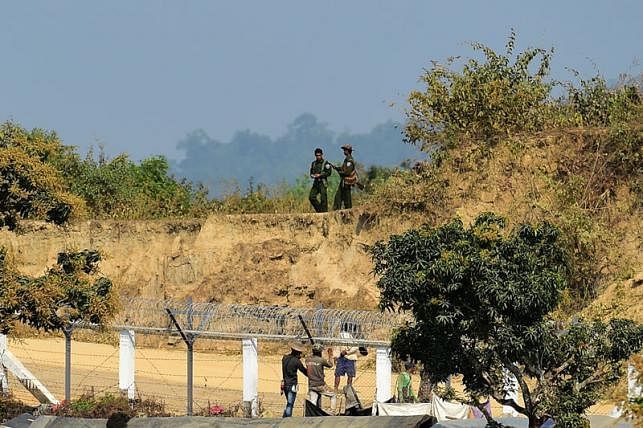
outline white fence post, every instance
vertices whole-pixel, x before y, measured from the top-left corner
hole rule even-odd
[[[4,395],[9,394],[8,373],[6,368],[1,362],[2,360],[1,355],[5,353],[8,350],[7,345],[7,338],[5,334],[0,334],[0,392]]]
[[[252,338],[250,339],[242,339],[243,365],[243,400],[247,413],[252,417],[258,417],[258,365],[257,338]]]
[[[629,362],[627,371],[628,385],[628,392],[627,396],[629,400],[633,400],[643,395],[643,385],[638,382],[639,373],[638,372],[632,363]]]
[[[376,400],[379,402],[385,402],[391,398],[391,372],[392,368],[391,359],[391,349],[388,347],[378,347],[376,350]]]
[[[121,330],[119,334],[119,389],[122,391],[127,391],[128,399],[132,400],[135,399],[136,390],[135,385],[135,333],[131,330]]]

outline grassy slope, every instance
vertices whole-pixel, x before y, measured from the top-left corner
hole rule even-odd
[[[390,212],[391,200],[399,204],[413,200],[414,213],[421,221],[437,224],[456,215],[468,223],[481,212],[492,211],[506,216],[511,223],[530,222],[548,220],[560,226],[566,234],[584,275],[596,282],[598,297],[582,310],[583,315],[600,317],[625,316],[643,323],[643,257],[641,232],[643,223],[640,195],[635,189],[641,186],[640,166],[634,173],[616,177],[603,165],[606,157],[596,144],[609,131],[602,129],[571,129],[567,130],[509,138],[484,151],[475,146],[464,145],[450,151],[437,171],[426,178],[405,178],[392,183],[380,191],[379,200],[372,201],[375,209]],[[638,149],[641,154],[642,126],[638,126]],[[593,259],[584,259],[583,251],[593,252]],[[385,205],[378,201],[388,201]]]

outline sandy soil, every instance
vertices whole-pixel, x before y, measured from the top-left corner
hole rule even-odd
[[[155,397],[165,402],[169,411],[184,415],[186,405],[186,351],[182,349],[171,350],[165,349],[137,348],[136,363],[136,388],[143,397]],[[208,403],[227,406],[242,400],[242,364],[239,344],[239,354],[194,352],[194,412],[207,408]],[[97,394],[108,391],[118,392],[118,348],[108,345],[73,341],[72,346],[72,398],[92,390]],[[64,399],[64,377],[65,345],[63,339],[22,339],[10,341],[9,348],[38,379],[59,399]],[[258,390],[267,414],[278,415],[283,410],[284,400],[278,393],[281,377],[281,355],[259,355],[259,381]],[[358,375],[355,382],[360,398],[367,404],[371,403],[375,393],[375,375],[373,362],[368,358],[358,363]],[[13,382],[12,388],[16,396],[24,401],[36,404],[32,396],[17,382]],[[327,383],[332,384],[332,371],[327,371]],[[302,399],[304,394],[300,393],[298,399]]]
[[[186,404],[186,353],[184,349],[155,349],[137,347],[136,380],[138,392],[145,398],[154,397],[165,402],[168,410],[177,414],[185,414]],[[219,404],[225,407],[236,405],[242,398],[242,375],[241,348],[239,344],[238,353],[230,352],[222,353],[194,352],[194,413],[202,412],[210,404]],[[110,345],[73,341],[72,346],[72,399],[92,390],[96,395],[118,391],[118,348]],[[9,348],[58,399],[64,398],[64,339],[28,339],[10,340]],[[278,393],[281,376],[281,355],[262,355],[260,346],[259,366],[259,383],[258,388],[264,416],[279,416],[283,410],[284,400]],[[375,392],[375,378],[374,361],[369,357],[358,361],[357,375],[354,384],[364,405],[371,406]],[[11,385],[16,397],[32,404],[37,403],[21,385],[14,381]],[[604,402],[591,407],[590,414],[606,414],[613,408],[613,403]],[[299,392],[297,409],[302,409],[304,393]],[[501,406],[493,403],[493,414],[499,415],[502,411]],[[332,370],[327,372],[327,383],[332,384]],[[455,378],[453,386],[461,391],[461,383]],[[416,375],[415,386],[416,392],[419,380]],[[305,390],[305,380],[301,386]]]

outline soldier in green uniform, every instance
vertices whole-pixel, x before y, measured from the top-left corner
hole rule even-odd
[[[352,155],[353,150],[351,145],[348,144],[341,146],[343,151],[345,158],[341,166],[336,169],[341,177],[337,191],[335,195],[333,209],[336,210],[342,209],[342,203],[346,209],[352,208],[352,204],[351,187],[356,184],[357,180],[355,165]]]
[[[316,148],[314,153],[315,155],[315,161],[312,162],[310,169],[310,177],[314,180],[309,195],[309,199],[316,212],[328,212],[327,191],[327,179],[330,175],[332,171],[332,165],[323,159],[323,152],[321,148]]]

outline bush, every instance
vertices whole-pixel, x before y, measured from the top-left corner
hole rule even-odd
[[[507,42],[505,53],[501,54],[480,43],[472,43],[474,53],[482,53],[482,60],[471,58],[464,62],[460,71],[453,70],[455,58],[448,59],[445,65],[434,62],[421,78],[426,87],[423,91],[412,91],[408,98],[410,107],[407,113],[408,120],[405,130],[405,140],[429,150],[436,146],[446,149],[471,141],[481,145],[490,145],[505,137],[520,133],[572,126],[613,126],[626,123],[640,116],[641,97],[637,87],[628,83],[615,89],[609,89],[601,76],[581,81],[579,86],[547,80],[553,49],[531,48],[514,55],[516,36],[512,30]],[[561,88],[565,95],[556,99],[552,96],[553,88]]]
[[[125,415],[128,419],[136,416],[158,417],[171,416],[171,414],[165,410],[165,404],[153,398],[148,398],[144,399],[140,397],[132,401],[128,400],[127,396],[120,394],[113,394],[108,392],[101,396],[97,396],[92,392],[87,392],[76,399],[69,402],[65,401],[53,406],[50,411],[52,415],[64,417],[93,418],[108,418],[117,413]]]
[[[0,227],[5,226],[12,230],[16,228],[19,219],[43,219],[62,225],[74,216],[83,216],[85,209],[84,201],[70,192],[62,174],[51,164],[51,160],[62,155],[66,150],[55,133],[36,129],[29,132],[11,121],[0,125]]]
[[[540,130],[543,126],[544,118],[542,106],[546,105],[553,83],[545,82],[553,50],[530,49],[513,56],[516,34],[512,32],[507,42],[505,54],[499,54],[479,43],[472,43],[473,51],[482,52],[484,57],[482,61],[472,58],[465,62],[461,72],[450,70],[456,59],[450,58],[445,65],[436,63],[420,78],[426,86],[425,91],[413,91],[409,96],[408,122],[405,131],[407,142],[420,143],[425,149],[437,145],[452,146],[465,137],[483,143],[502,135],[518,132]],[[536,73],[530,72],[535,67]]]
[[[138,164],[132,161],[124,153],[108,161],[102,153],[96,161],[91,151],[83,161],[75,154],[70,154],[55,163],[63,172],[71,190],[85,200],[91,214],[95,218],[139,219],[176,217],[197,217],[205,215],[210,207],[205,187],[193,188],[192,184],[186,181],[178,181],[169,174],[169,163],[164,156],[156,156],[145,159]]]

